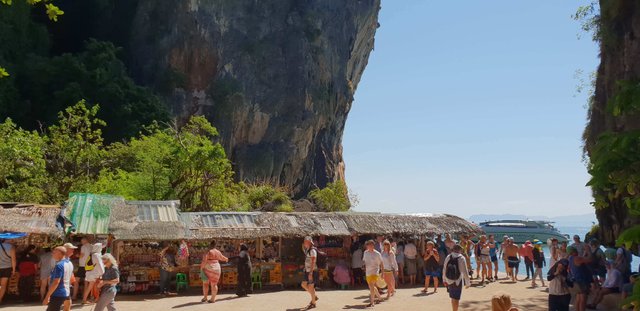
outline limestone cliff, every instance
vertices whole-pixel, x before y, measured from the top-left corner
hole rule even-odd
[[[345,122],[353,100],[353,96],[374,45],[374,37],[378,24],[379,0],[280,0],[274,1],[238,0],[206,0],[170,1],[140,0],[133,20],[130,42],[131,71],[138,81],[154,87],[166,97],[174,113],[181,121],[194,114],[202,114],[208,117],[220,131],[223,144],[232,160],[239,181],[268,182],[290,188],[296,196],[301,196],[316,186],[322,187],[328,182],[345,177],[341,141]]]
[[[607,105],[619,89],[617,83],[622,80],[631,81],[640,79],[640,3],[634,0],[607,1],[601,0],[600,4],[599,33],[601,62],[598,67],[595,94],[589,110],[589,121],[584,135],[586,151],[590,156],[598,136],[607,131],[617,132],[640,129],[640,116],[615,117],[607,110]],[[597,235],[607,243],[611,243],[625,229],[635,224],[640,223],[640,219],[629,214],[629,210],[621,200],[617,199],[609,202],[610,207],[595,211],[601,227]]]

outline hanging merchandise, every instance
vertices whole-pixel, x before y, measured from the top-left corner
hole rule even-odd
[[[189,265],[189,247],[185,240],[181,241],[177,254],[176,253],[176,261],[177,265],[181,267],[188,267]]]

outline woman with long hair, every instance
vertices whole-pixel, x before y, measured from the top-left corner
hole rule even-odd
[[[381,255],[383,262],[383,278],[387,285],[387,299],[388,299],[395,294],[395,278],[398,272],[398,266],[395,254],[392,249],[391,244],[387,239],[383,243],[383,251]]]
[[[423,293],[427,293],[432,277],[434,281],[434,293],[437,292],[438,287],[439,283],[439,277],[441,277],[441,269],[439,264],[440,260],[439,253],[435,248],[435,243],[429,240],[426,244],[426,249],[424,253],[424,260],[425,264],[424,271],[425,279],[424,288],[422,291]]]
[[[119,282],[120,274],[118,269],[118,265],[116,259],[112,255],[107,253],[101,257],[105,268],[105,271],[100,281],[98,281],[97,287],[100,291],[100,296],[93,311],[103,311],[105,308],[109,311],[116,311],[114,300],[117,292],[116,286]]]
[[[204,302],[214,303],[218,291],[218,287],[217,285],[221,275],[221,269],[220,262],[228,262],[228,258],[223,255],[216,247],[216,242],[212,241],[210,244],[211,249],[204,255],[201,265],[201,271],[206,275],[208,282],[203,282],[203,292],[204,296],[201,301]],[[209,288],[211,291],[211,299],[207,299]]]

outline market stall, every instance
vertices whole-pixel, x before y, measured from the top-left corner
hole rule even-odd
[[[60,206],[13,203],[0,203],[0,232],[9,232],[24,233],[10,236],[10,242],[16,249],[16,254],[20,254],[28,245],[34,245],[38,248],[48,247],[52,245],[59,245],[63,236],[63,231],[56,226],[56,220],[60,212]],[[7,292],[11,295],[18,295],[18,283],[20,276],[18,272],[11,277],[7,286]],[[35,278],[34,295],[35,289],[39,288],[39,278]]]
[[[260,287],[273,286],[282,287],[282,267],[280,261],[280,239],[276,237],[272,238],[270,229],[256,222],[259,213],[231,213],[221,212],[219,213],[182,213],[181,217],[188,229],[192,241],[191,261],[192,271],[199,271],[199,265],[204,255],[209,249],[208,245],[211,240],[215,240],[218,248],[223,254],[230,259],[229,263],[222,265],[222,277],[220,283],[221,288],[235,288],[237,284],[237,261],[240,243],[248,245],[252,263],[252,273],[255,281]],[[190,285],[198,287],[201,283],[198,274],[191,273],[190,278]]]
[[[114,206],[111,211],[111,220],[109,226],[109,231],[114,240],[112,252],[120,263],[121,281],[121,289],[123,293],[146,293],[158,290],[160,275],[159,267],[160,261],[160,252],[163,244],[170,245],[170,250],[175,258],[175,267],[172,272],[175,277],[179,272],[189,276],[190,270],[188,262],[188,245],[186,241],[185,226],[180,220],[178,212],[179,201],[128,201],[123,205]]]

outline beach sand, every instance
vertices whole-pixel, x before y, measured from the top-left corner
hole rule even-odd
[[[267,311],[282,310],[300,310],[308,304],[309,298],[306,292],[294,290],[277,291],[273,292],[263,291],[244,298],[238,298],[230,292],[224,292],[218,296],[218,300],[215,304],[201,303],[197,291],[192,290],[189,294],[165,298],[158,296],[118,295],[116,301],[118,310],[135,311],[184,310],[263,310]],[[519,281],[515,284],[503,279],[480,288],[475,280],[472,287],[463,291],[459,310],[491,310],[490,300],[493,295],[499,292],[504,292],[510,294],[514,305],[521,310],[532,311],[547,310],[547,293],[543,287],[530,288],[530,281]],[[445,288],[441,287],[436,294],[425,295],[420,292],[421,288],[401,288],[391,300],[383,302],[369,310],[400,310],[409,308],[415,310],[451,310],[449,298]],[[324,290],[318,292],[319,299],[317,310],[364,310],[368,300],[368,291],[363,288],[344,290]],[[8,309],[27,311],[44,310],[43,306],[33,305],[9,305]],[[75,305],[73,310],[93,310],[91,305],[83,306]]]

